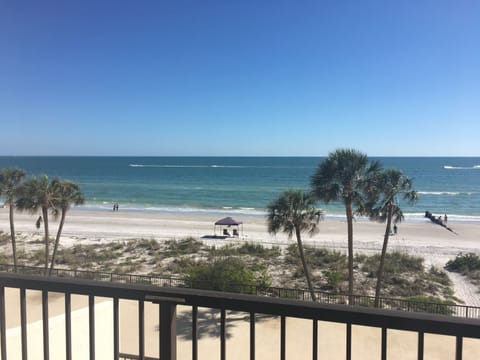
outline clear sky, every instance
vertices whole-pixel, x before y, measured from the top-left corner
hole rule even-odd
[[[353,1],[323,0],[237,0],[143,0],[0,0],[0,155],[214,155],[321,156],[339,147],[353,147],[371,155],[480,156],[480,2],[476,0]]]

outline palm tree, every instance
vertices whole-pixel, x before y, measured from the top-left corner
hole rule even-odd
[[[267,208],[267,216],[268,232],[274,234],[281,230],[287,234],[290,239],[295,232],[300,256],[307,282],[311,295],[313,301],[317,301],[314,293],[310,275],[304,254],[301,236],[302,232],[307,231],[312,235],[318,230],[317,225],[322,216],[322,212],[315,207],[315,201],[307,194],[302,190],[287,190],[269,204]]]
[[[17,269],[17,262],[16,243],[14,223],[14,216],[15,200],[18,195],[19,189],[26,175],[24,170],[16,168],[6,168],[0,170],[0,195],[5,197],[5,203],[9,205],[9,211],[10,229],[14,270],[16,273]]]
[[[47,274],[48,267],[49,247],[49,232],[48,211],[54,208],[54,190],[51,182],[46,175],[42,175],[39,177],[33,177],[29,179],[22,185],[21,196],[17,199],[16,204],[17,208],[23,211],[27,211],[35,215],[41,209],[44,225],[45,258],[45,274]]]
[[[53,191],[54,216],[58,216],[59,211],[61,217],[54,245],[49,272],[49,275],[51,275],[55,262],[56,255],[61,235],[65,221],[66,214],[72,205],[79,205],[84,203],[84,198],[81,192],[78,184],[67,180],[54,179],[51,184]]]
[[[320,162],[315,173],[311,178],[312,192],[313,197],[324,201],[328,203],[332,201],[342,201],[345,207],[347,223],[348,249],[348,262],[349,284],[348,288],[349,304],[353,304],[353,221],[354,213],[358,213],[365,202],[365,190],[367,182],[380,168],[380,162],[369,162],[367,155],[353,149],[338,149],[329,154],[327,158]]]
[[[371,219],[377,221],[384,223],[386,222],[386,226],[379,266],[377,274],[377,281],[375,293],[375,307],[378,307],[387,249],[391,229],[392,219],[394,223],[401,222],[404,218],[400,205],[395,200],[398,196],[402,196],[405,201],[410,204],[415,203],[418,197],[417,192],[412,189],[413,180],[405,176],[401,170],[397,169],[385,169],[379,173],[373,181],[373,186],[369,189],[372,195],[371,200],[371,204],[367,206],[367,210]]]

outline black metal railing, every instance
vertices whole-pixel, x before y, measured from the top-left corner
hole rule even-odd
[[[181,278],[163,277],[155,275],[124,274],[83,270],[59,269],[53,269],[51,276],[58,277],[78,278],[82,279],[131,284],[142,284],[163,287],[191,288],[211,290],[211,283],[207,282],[191,281]],[[480,307],[458,304],[427,302],[385,297],[381,297],[379,308],[412,312],[422,312],[436,314],[449,315],[460,317],[480,319]],[[226,284],[222,287],[214,290],[254,295],[311,301],[310,291],[303,289],[272,287],[267,287],[259,285],[237,284]],[[326,304],[348,304],[348,295],[314,290],[318,302]],[[353,295],[353,305],[357,306],[374,307],[374,297],[367,295]],[[28,266],[17,266],[17,273],[37,275],[44,273],[44,268]],[[0,264],[0,271],[9,272],[15,272],[12,264]]]
[[[11,309],[6,310],[5,289],[14,288],[19,289],[19,301],[21,324],[21,348],[22,358],[26,360],[29,340],[28,324],[26,314],[27,303],[26,290],[41,291],[43,351],[43,359],[48,360],[50,356],[49,293],[56,293],[56,301],[59,294],[63,294],[65,305],[65,339],[55,338],[56,345],[63,343],[67,360],[72,360],[72,331],[71,296],[79,294],[88,297],[88,324],[84,330],[88,335],[89,359],[94,360],[97,348],[106,345],[96,340],[102,339],[105,334],[95,334],[96,314],[94,300],[98,297],[110,299],[112,308],[111,333],[113,337],[113,359],[150,359],[175,360],[177,356],[177,305],[182,305],[190,308],[191,359],[197,360],[199,355],[198,341],[202,328],[198,326],[198,308],[215,309],[220,311],[220,331],[215,335],[219,342],[220,359],[225,360],[227,347],[226,324],[231,311],[248,314],[249,329],[248,348],[242,349],[249,351],[251,360],[256,358],[256,341],[255,330],[259,315],[279,316],[280,322],[279,343],[280,359],[286,359],[287,336],[287,318],[298,318],[311,321],[311,326],[302,330],[302,337],[311,339],[311,359],[318,360],[319,339],[322,335],[318,330],[318,321],[334,322],[345,325],[345,348],[337,351],[346,354],[346,359],[351,360],[353,351],[352,342],[355,337],[352,327],[357,325],[381,329],[381,338],[378,345],[382,360],[386,360],[392,348],[387,346],[391,334],[388,330],[402,330],[416,333],[416,347],[417,359],[423,359],[425,351],[424,340],[425,334],[435,334],[455,337],[455,341],[452,347],[456,360],[463,359],[465,338],[480,339],[480,320],[428,314],[410,313],[365,307],[325,304],[295,300],[240,294],[226,293],[194,289],[163,287],[135,284],[110,283],[110,282],[0,272],[0,352],[1,360],[7,360],[6,318],[11,315]],[[120,352],[120,339],[119,300],[134,300],[138,305],[138,330],[126,329],[135,334],[139,352],[132,354],[124,354]],[[152,303],[158,306],[159,357],[145,357],[145,303]],[[473,358],[478,354],[480,342],[477,347],[466,346],[466,357]]]

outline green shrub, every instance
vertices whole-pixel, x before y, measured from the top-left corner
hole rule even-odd
[[[346,274],[344,272],[325,270],[322,271],[324,277],[325,277],[327,284],[327,289],[335,291],[339,291],[340,285],[346,278]]]
[[[475,271],[480,270],[480,257],[473,253],[469,253],[465,254],[463,253],[459,253],[454,260],[449,260],[446,264],[445,268],[450,271],[457,272],[466,273]]]
[[[192,285],[192,287],[196,288],[220,291],[228,291],[237,292],[240,290],[238,285],[256,285],[257,281],[254,272],[247,268],[243,261],[237,258],[230,258],[218,258],[211,262],[204,261],[200,262],[197,262],[187,270],[187,279]]]

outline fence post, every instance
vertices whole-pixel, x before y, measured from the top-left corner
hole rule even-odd
[[[176,360],[176,304],[169,302],[160,302],[160,358],[163,360]]]

